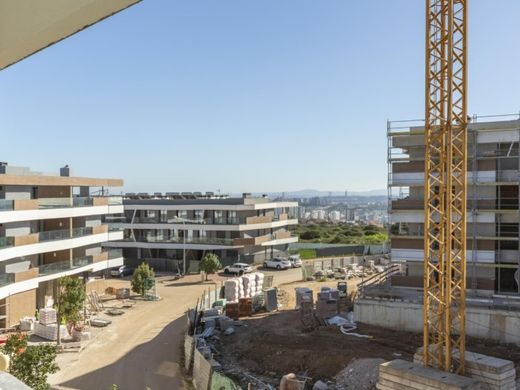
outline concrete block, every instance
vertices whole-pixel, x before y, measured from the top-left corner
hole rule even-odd
[[[480,383],[475,379],[464,377],[450,373],[444,372],[417,364],[405,361],[400,359],[398,359],[381,364],[379,370],[380,374],[380,378],[389,379],[394,382],[402,384],[414,388],[415,384],[423,386],[417,387],[418,390],[425,389],[465,390],[482,389]]]
[[[516,370],[513,362],[506,360],[476,353],[467,350],[465,355],[466,367],[466,376],[474,378],[487,385],[488,390],[515,390]],[[414,356],[414,362],[420,364],[423,362],[423,348],[421,347]],[[458,355],[455,351],[454,356],[457,357]]]

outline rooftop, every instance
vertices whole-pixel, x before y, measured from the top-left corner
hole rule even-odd
[[[0,162],[0,185],[19,185],[42,186],[67,186],[112,187],[118,187],[123,186],[123,179],[95,178],[77,177],[71,176],[71,169],[67,166],[61,168],[59,173],[46,173],[33,171],[26,167],[11,166],[4,162]]]

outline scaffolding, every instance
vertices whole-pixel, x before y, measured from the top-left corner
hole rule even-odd
[[[473,295],[477,295],[494,279],[493,293],[509,297],[520,297],[520,287],[515,278],[515,272],[520,270],[520,197],[518,192],[520,172],[520,156],[518,142],[520,138],[520,114],[473,116],[468,127],[468,196],[467,209],[468,221],[467,225],[468,251],[467,265],[468,287]],[[424,124],[423,120],[387,121],[388,167],[387,183],[388,193],[388,215],[401,211],[423,211],[423,198]],[[389,235],[394,238],[423,239],[423,228],[420,223],[389,223]],[[493,252],[493,258],[479,258],[479,251]],[[494,220],[488,223],[483,218],[490,213],[494,213]],[[478,276],[491,273],[494,275],[484,278]],[[485,228],[484,224],[494,224],[493,231],[489,226]],[[485,249],[480,249],[483,242],[487,245]]]

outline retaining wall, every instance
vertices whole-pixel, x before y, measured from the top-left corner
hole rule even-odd
[[[367,324],[379,326],[393,330],[406,331],[421,333],[423,330],[423,305],[415,303],[365,299],[359,299],[355,301],[354,311],[355,320]],[[466,308],[466,334],[469,336],[493,340],[506,343],[514,343],[520,345],[520,312],[491,309],[470,306]]]
[[[211,365],[197,349],[195,349],[193,355],[193,368],[192,379],[195,389],[200,390],[208,390],[211,382],[212,370]]]
[[[236,385],[232,380],[221,373],[214,371],[211,364],[196,348],[196,342],[194,337],[185,334],[184,345],[184,367],[187,373],[191,375],[193,387],[197,390],[220,390],[224,388],[227,390],[239,390],[240,386]]]

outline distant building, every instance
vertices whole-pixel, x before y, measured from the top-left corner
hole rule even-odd
[[[329,220],[333,222],[339,222],[341,219],[341,213],[338,211],[333,211],[329,212]]]
[[[240,261],[251,263],[260,262],[279,254],[286,254],[289,244],[297,242],[299,238],[288,231],[289,226],[297,224],[298,202],[273,202],[266,198],[255,198],[245,194],[240,198],[216,197],[211,194],[190,193],[176,194],[172,193],[164,195],[157,194],[150,196],[143,194],[127,196],[124,201],[125,217],[116,225],[126,231],[124,240],[107,243],[107,247],[122,248],[126,259],[135,263],[145,260],[165,260],[181,269],[184,253],[192,271],[198,270],[198,261],[207,253],[216,253],[225,264]]]

